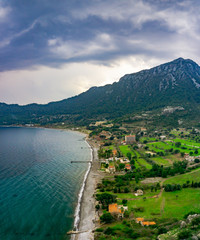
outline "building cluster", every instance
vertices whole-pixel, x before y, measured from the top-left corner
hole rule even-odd
[[[185,154],[184,156],[185,160],[187,160],[189,162],[194,162],[195,159],[199,159],[200,161],[200,155],[198,156],[190,156],[189,154]]]
[[[105,172],[108,173],[112,174],[116,172],[116,164],[121,163],[125,164],[125,165],[124,169],[129,170],[131,170],[130,160],[127,158],[119,158],[114,156],[114,155],[118,154],[117,153],[117,150],[113,150],[113,156],[114,157],[111,157],[107,159],[103,159],[102,158],[101,163],[108,164],[108,166],[109,167],[105,168]]]
[[[142,196],[143,194],[143,190],[139,189],[138,189],[135,194],[135,196]]]
[[[144,218],[136,218],[136,223],[139,223],[143,226],[149,226],[156,225],[156,222],[152,221],[145,221]]]
[[[132,144],[136,142],[136,136],[134,135],[129,135],[125,136],[125,142],[127,145]]]
[[[112,203],[114,204],[109,204],[108,210],[110,214],[111,213],[113,215],[117,215],[119,217],[123,217],[124,212],[127,211],[128,211],[128,206],[120,205],[116,204],[118,203]]]

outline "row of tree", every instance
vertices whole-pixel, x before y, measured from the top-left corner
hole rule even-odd
[[[164,187],[165,191],[168,192],[172,192],[177,190],[181,190],[183,188],[190,188],[188,187],[195,188],[200,188],[200,182],[194,182],[193,180],[191,184],[190,181],[187,181],[187,182],[181,185],[179,184],[166,184]]]

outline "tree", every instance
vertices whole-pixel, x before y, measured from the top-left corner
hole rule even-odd
[[[134,165],[135,164],[135,160],[132,159],[130,162],[131,165]]]
[[[181,142],[176,142],[175,145],[178,149],[181,145]]]
[[[125,209],[124,216],[126,218],[130,217],[129,216],[129,212],[126,210]]]
[[[116,196],[108,193],[103,193],[101,194],[97,194],[96,197],[97,201],[99,201],[102,205],[105,209],[109,204],[110,204],[114,202],[116,202]]]
[[[109,213],[104,213],[101,217],[100,215],[100,220],[103,222],[107,223],[111,223],[113,219],[113,216]]]
[[[108,168],[109,164],[106,163],[104,166],[106,168]]]
[[[192,156],[193,154],[192,150],[191,152],[190,150],[189,155]]]
[[[126,187],[125,186],[124,193],[128,193],[129,191],[130,190]]]
[[[156,185],[156,187],[160,189],[160,184],[159,181]]]
[[[109,227],[105,230],[105,232],[104,233],[108,235],[112,235],[115,234],[114,229]]]
[[[182,158],[183,156],[184,158],[185,153],[183,152],[180,153]]]
[[[193,221],[191,223],[193,226],[198,225],[200,224],[200,217],[197,217],[191,220]]]
[[[128,200],[124,199],[123,198],[122,203],[123,205],[127,204]]]
[[[160,227],[158,230],[158,234],[160,234],[167,233],[167,229],[164,227]]]
[[[198,150],[197,149],[193,152],[196,154],[198,154]]]
[[[120,170],[124,169],[125,168],[125,164],[124,163],[120,163],[119,166]]]
[[[169,152],[173,152],[173,148],[171,148],[170,147]]]
[[[135,177],[136,184],[137,183],[139,182],[139,178],[137,174]]]
[[[126,156],[127,156],[130,161],[132,156],[130,152],[127,152]]]
[[[192,236],[192,235],[190,231],[186,230],[183,231],[178,234],[178,239],[190,239],[188,238]]]
[[[95,207],[97,211],[100,209],[100,205],[98,203]]]

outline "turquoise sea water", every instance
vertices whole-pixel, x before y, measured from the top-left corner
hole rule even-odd
[[[78,164],[71,164],[72,159],[82,161],[90,160],[90,148],[84,140],[84,136],[79,133],[74,132],[48,129],[24,128],[0,128],[0,240],[25,240],[70,239],[65,233],[73,228],[74,214],[78,199],[78,195],[86,172],[88,168],[88,164],[84,163]]]

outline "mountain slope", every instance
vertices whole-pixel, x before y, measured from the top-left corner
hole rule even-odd
[[[10,122],[21,121],[23,118],[27,120],[46,115],[70,114],[85,117],[93,117],[101,115],[107,117],[116,117],[128,113],[137,112],[143,110],[150,110],[167,106],[182,106],[187,108],[195,106],[200,103],[200,68],[194,61],[187,59],[180,58],[171,62],[146,70],[141,71],[137,73],[129,74],[122,77],[119,81],[112,84],[101,87],[93,87],[87,91],[77,96],[57,102],[52,102],[45,105],[32,104],[24,106],[0,104],[0,114],[1,120],[4,119],[4,122]]]

